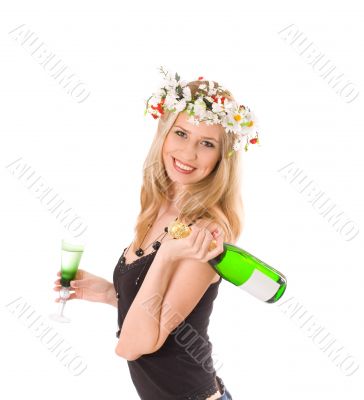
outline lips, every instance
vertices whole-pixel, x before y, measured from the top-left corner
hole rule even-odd
[[[196,168],[193,167],[187,164],[185,164],[178,160],[178,161],[187,166],[193,168],[193,170],[189,170],[189,171],[182,169],[178,167],[175,161],[176,160],[173,156],[172,159],[173,157],[173,163],[174,167],[177,171],[185,174],[189,174],[193,172]]]

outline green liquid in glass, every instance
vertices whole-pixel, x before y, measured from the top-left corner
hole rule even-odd
[[[80,261],[83,253],[84,248],[82,245],[78,245],[67,243],[69,242],[62,241],[61,267],[61,282],[62,286],[66,287],[70,287],[70,281],[74,279],[77,273]]]

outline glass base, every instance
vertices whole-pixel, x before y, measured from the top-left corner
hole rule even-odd
[[[49,317],[51,319],[54,321],[64,323],[70,323],[71,321],[71,319],[62,315],[56,314],[50,314]]]
[[[67,323],[71,322],[71,319],[63,315],[65,304],[66,306],[67,301],[64,299],[59,302],[59,309],[58,313],[54,313],[49,315],[50,318],[54,321],[63,323]]]

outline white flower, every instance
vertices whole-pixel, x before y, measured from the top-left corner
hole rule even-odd
[[[213,81],[208,81],[209,85],[208,94],[209,96],[217,94],[216,93],[216,88],[215,90]]]
[[[209,110],[208,109],[205,113],[205,118],[206,118],[210,121],[211,121],[212,124],[218,123],[219,121],[218,115],[217,115],[213,112]]]
[[[175,88],[179,84],[175,78],[175,77],[170,74],[170,73],[166,73],[168,74],[164,77],[164,82],[166,86],[168,86],[172,88]]]
[[[179,83],[179,84],[182,88],[187,87],[188,82],[184,80],[180,80]]]
[[[250,117],[248,118],[254,122],[252,127],[250,128],[255,131],[259,131],[259,120],[256,116],[251,110],[249,113]]]
[[[183,97],[181,100],[176,102],[175,105],[176,108],[176,112],[180,112],[184,110],[186,107],[186,101]]]
[[[234,142],[233,148],[235,151],[239,151],[242,147],[242,138],[238,137],[237,137]]]
[[[237,106],[236,102],[226,99],[225,99],[224,103],[224,107],[227,112],[229,112],[236,109],[237,107]]]
[[[196,115],[203,115],[206,109],[206,104],[201,97],[194,101],[194,111]]]
[[[177,100],[175,94],[171,92],[169,92],[166,97],[164,103],[168,109],[173,109]]]
[[[222,124],[225,129],[227,133],[235,133],[235,131],[233,127],[233,126],[228,125],[227,123],[224,123]]]
[[[187,86],[183,88],[183,96],[187,102],[190,101],[191,101],[191,91],[189,87]]]
[[[224,111],[224,107],[221,103],[217,103],[215,101],[212,105],[212,111],[216,113],[218,113]]]
[[[246,110],[242,109],[240,109],[238,105],[235,103],[233,108],[230,103],[227,113],[225,120],[224,118],[224,123],[225,123],[229,130],[231,130],[236,133],[241,133],[246,134],[246,131],[250,130],[249,129],[249,127],[245,126],[245,123],[250,121],[250,120],[246,114]]]

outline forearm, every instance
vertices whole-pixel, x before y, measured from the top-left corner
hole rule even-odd
[[[118,343],[115,351],[119,355],[128,359],[151,351],[158,341],[160,329],[160,318],[163,299],[175,270],[175,262],[165,255],[160,249],[157,253],[149,269],[148,273],[131,306],[124,320]]]
[[[115,288],[113,283],[110,283],[110,285],[106,292],[105,300],[104,303],[107,304],[111,305],[117,308],[118,304],[117,303],[116,293]]]

